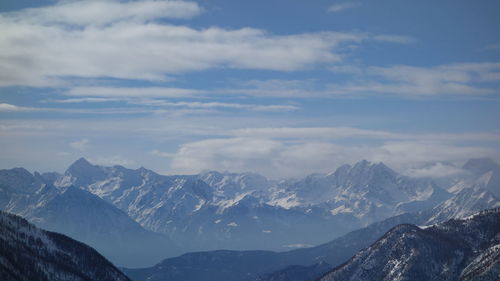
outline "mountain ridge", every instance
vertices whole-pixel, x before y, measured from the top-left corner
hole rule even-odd
[[[57,281],[83,280],[112,281],[130,281],[130,279],[91,247],[58,233],[46,231],[36,227],[20,217],[0,211],[0,279],[5,281],[24,280]]]

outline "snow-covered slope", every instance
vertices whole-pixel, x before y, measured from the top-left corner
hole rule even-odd
[[[301,246],[318,244],[374,222],[407,212],[417,212],[434,208],[453,196],[430,179],[420,179],[401,175],[381,163],[359,162],[352,166],[346,164],[330,174],[314,174],[298,180],[271,181],[260,175],[251,173],[238,174],[209,171],[194,176],[163,176],[143,168],[132,170],[120,166],[106,167],[94,165],[82,158],[70,166],[63,176],[57,179],[55,185],[59,187],[74,185],[96,195],[119,208],[147,229],[168,235],[171,239],[185,246],[184,251],[201,250],[212,250],[218,248],[284,250],[284,246]],[[479,174],[496,165],[482,160],[466,164],[463,168],[473,170],[463,180],[457,179],[462,189],[471,187],[477,180]],[[450,212],[442,218],[453,218]]]
[[[84,159],[78,159],[56,182],[56,186],[61,187],[75,185],[98,196],[119,208],[147,229],[163,233],[183,245],[185,251],[202,250],[212,250],[220,248],[237,249],[261,249],[284,250],[284,246],[316,244],[354,229],[363,225],[351,215],[332,216],[329,210],[319,207],[285,208],[268,204],[271,189],[270,182],[262,176],[250,173],[238,174],[208,172],[192,176],[162,176],[143,168],[135,170],[127,169],[121,166],[105,167],[93,165]]]
[[[492,272],[492,268],[497,268],[499,261],[495,252],[500,243],[500,209],[484,211],[461,220],[452,220],[428,228],[422,229],[413,225],[399,225],[391,230],[370,247],[361,251],[343,265],[330,272],[320,279],[322,281],[347,280],[355,280],[359,281],[368,280],[394,281],[403,280],[443,280],[458,280],[461,276],[465,278],[472,269],[480,267],[482,272]],[[493,281],[497,279],[485,279]]]
[[[307,265],[313,263],[321,263],[325,262],[335,267],[341,264],[357,252],[373,243],[386,232],[398,224],[412,224],[422,226],[428,226],[456,218],[465,218],[470,215],[482,210],[500,207],[500,201],[481,185],[477,185],[473,188],[465,188],[451,198],[431,209],[415,213],[408,213],[389,218],[380,222],[374,223],[370,226],[353,231],[343,236],[321,245],[314,247],[281,253],[287,257],[287,262],[296,265]],[[262,277],[259,279],[263,281],[280,280],[288,280],[283,278],[296,271],[297,267],[288,267]],[[309,270],[317,270],[318,267],[304,266],[299,268],[304,275]],[[487,274],[499,269],[493,266],[490,270],[488,266]],[[314,278],[306,279],[302,281],[311,281],[315,280]],[[480,263],[481,269],[485,268],[484,263]],[[308,272],[309,276],[314,275],[314,272]],[[471,271],[475,268],[471,266]]]
[[[41,230],[20,217],[0,211],[0,280],[7,281],[29,280],[50,281],[90,280],[109,281],[128,281],[129,279],[112,264],[91,247],[60,234]]]
[[[90,245],[96,248],[108,258],[117,264],[125,266],[144,266],[152,264],[164,258],[167,254],[180,254],[166,237],[146,230],[122,211],[98,197],[86,191],[71,186],[58,188],[49,183],[39,174],[32,174],[23,169],[16,168],[9,170],[0,170],[0,184],[2,201],[0,205],[0,209],[9,212],[20,215],[40,227],[65,234]]]
[[[467,176],[454,179],[454,183],[460,183],[459,189],[456,185],[452,195],[429,179],[419,179],[401,175],[381,163],[376,164],[362,161],[352,166],[346,164],[330,174],[315,174],[296,180],[272,181],[253,173],[204,172],[198,175],[184,175],[164,176],[143,168],[132,170],[120,166],[106,167],[94,165],[82,158],[71,165],[63,175],[53,174],[33,175],[22,169],[0,171],[0,207],[29,218],[39,223],[53,216],[50,222],[66,221],[64,232],[69,230],[72,221],[54,215],[62,212],[50,212],[51,208],[65,210],[71,202],[77,202],[80,196],[88,202],[82,210],[67,211],[68,214],[82,212],[82,219],[94,227],[92,231],[83,229],[77,234],[94,233],[111,236],[126,233],[139,233],[127,217],[132,219],[146,229],[164,234],[181,247],[179,251],[167,250],[162,258],[171,257],[181,252],[221,249],[244,250],[259,249],[279,251],[321,244],[351,231],[398,214],[427,210],[428,218],[433,218],[432,223],[469,214],[480,209],[495,207],[498,201],[493,192],[498,189],[495,179],[497,163],[486,160],[475,160],[463,166]],[[92,202],[100,202],[101,208],[115,207],[114,211],[102,212],[110,215],[96,216],[84,210],[92,207]],[[79,194],[71,185],[81,190]],[[124,243],[132,246],[138,243]]]
[[[449,194],[430,180],[416,179],[400,175],[382,163],[375,164],[367,161],[361,161],[353,166],[347,165],[342,166],[333,173],[326,175],[315,174],[295,182],[285,182],[275,194],[271,203],[285,207],[314,205],[323,206],[334,216],[340,214],[351,215],[357,218],[366,225],[404,212],[415,212],[432,207],[449,198]]]

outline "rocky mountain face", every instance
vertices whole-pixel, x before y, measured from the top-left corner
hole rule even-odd
[[[435,223],[437,214],[443,207],[439,206],[433,211],[402,214],[382,221],[374,223],[367,227],[356,230],[324,244],[313,247],[283,252],[259,252],[260,260],[266,261],[266,267],[250,262],[248,256],[252,256],[256,253],[249,251],[231,251],[231,268],[243,267],[245,270],[226,270],[224,280],[289,281],[293,280],[314,281],[332,268],[342,264],[357,252],[368,247],[395,226],[402,224],[425,225]],[[150,280],[193,281],[198,279],[192,276],[201,276],[208,270],[213,270],[211,263],[206,263],[200,258],[193,258],[198,255],[204,257],[209,257],[213,260],[219,260],[224,259],[218,255],[228,256],[226,252],[216,251],[209,252],[195,253],[177,258],[167,259],[153,267],[140,269],[129,269],[125,271],[134,281]],[[475,204],[476,206],[485,207],[500,206],[500,201],[496,200],[487,206]],[[481,210],[468,209],[462,214],[467,214]],[[449,201],[457,200],[453,197],[441,204],[449,206]]]
[[[225,249],[241,250],[246,249],[282,250],[316,245],[378,221],[383,221],[379,228],[358,237],[350,232],[344,242],[335,244],[337,251],[330,251],[326,245],[300,250],[295,254],[282,253],[287,258],[284,266],[293,265],[311,266],[315,263],[325,262],[334,266],[344,261],[357,251],[373,242],[390,228],[399,223],[409,223],[421,225],[436,223],[452,218],[465,216],[475,211],[498,206],[496,178],[498,174],[497,163],[484,159],[471,160],[462,168],[465,172],[440,187],[432,179],[419,179],[400,175],[383,164],[362,161],[352,166],[346,165],[327,175],[315,174],[299,180],[272,181],[253,173],[234,174],[209,171],[198,175],[162,176],[144,168],[133,170],[119,166],[107,167],[94,165],[82,158],[71,165],[63,175],[54,173],[32,174],[21,168],[0,171],[0,208],[23,216],[43,227],[59,231],[91,244],[120,265],[137,267],[152,264],[164,258],[190,251]],[[384,219],[411,211],[412,214],[398,216],[384,223]],[[119,260],[120,257],[133,257],[133,260]]]
[[[145,266],[159,261],[165,257],[165,253],[171,251],[178,254],[175,245],[164,236],[144,229],[124,212],[93,194],[81,189],[72,186],[64,187],[55,187],[51,182],[38,173],[32,174],[21,168],[7,170],[0,170],[0,209],[9,212],[20,215],[38,226],[48,230],[60,232],[94,247],[107,257],[117,264],[129,266]]]
[[[429,180],[414,179],[400,175],[381,163],[377,164],[362,161],[353,166],[346,165],[327,175],[312,175],[303,179],[275,182],[253,173],[234,174],[230,173],[206,172],[191,176],[162,176],[144,168],[133,170],[119,166],[109,167],[96,166],[82,158],[69,167],[65,174],[56,180],[55,185],[61,187],[73,185],[96,195],[119,208],[147,229],[164,234],[183,245],[191,245],[184,250],[212,250],[220,248],[284,250],[288,247],[317,244],[382,219],[409,211],[418,211],[435,206],[450,197],[449,193]]]
[[[492,209],[500,207],[500,200],[493,195],[481,185],[481,175],[476,175],[476,182],[469,188],[464,188],[458,191],[454,196],[431,209],[415,213],[408,213],[392,217],[383,221],[374,223],[368,227],[353,231],[330,242],[314,247],[295,250],[281,254],[289,256],[287,262],[296,265],[302,265],[301,269],[304,273],[310,270],[309,275],[313,275],[318,269],[304,266],[314,262],[318,264],[327,263],[334,267],[338,266],[347,260],[358,251],[367,247],[392,228],[400,224],[409,224],[423,226],[439,223],[455,218],[464,218],[481,210]],[[259,281],[266,281],[285,280],[296,270],[296,266],[290,266],[285,268],[261,277]],[[313,278],[304,278],[303,281],[311,281],[316,280]],[[494,279],[483,279],[486,280],[496,280]],[[327,273],[326,269],[323,273]]]
[[[500,209],[496,208],[463,219],[453,220],[426,228],[406,224],[396,226],[371,246],[359,252],[347,262],[322,277],[320,281],[349,280],[451,280],[467,280],[493,277],[497,279],[500,262],[498,258],[498,248],[500,244]]]
[[[61,234],[41,230],[20,217],[0,211],[0,279],[6,281],[30,280],[51,281],[89,280],[110,281],[130,281],[127,277],[96,251],[90,247]]]

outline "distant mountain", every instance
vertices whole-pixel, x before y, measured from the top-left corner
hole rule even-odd
[[[163,280],[176,281],[187,281],[196,280],[213,281],[226,280],[249,281],[254,279],[260,274],[268,272],[286,265],[277,253],[266,251],[232,251],[221,250],[217,251],[189,253],[179,257],[171,258],[165,260],[151,268],[137,269],[124,269],[124,272],[133,280],[137,280],[159,281]]]
[[[400,213],[418,211],[433,207],[450,197],[448,193],[429,180],[422,180],[401,176],[383,164],[378,164],[362,161],[353,166],[345,165],[328,175],[312,175],[300,180],[271,181],[260,175],[252,173],[233,174],[210,171],[191,176],[163,176],[143,168],[132,170],[120,166],[106,167],[94,165],[82,158],[73,163],[54,184],[59,187],[73,185],[92,193],[121,209],[145,228],[157,232],[164,233],[179,244],[184,245],[183,250],[246,249],[284,250],[288,247],[315,245],[353,230]]]
[[[211,269],[213,264],[207,262],[202,258],[220,261],[230,256],[232,268],[244,268],[244,270],[226,270],[224,280],[292,281],[290,280],[312,281],[327,272],[332,268],[343,263],[351,257],[358,251],[367,247],[376,241],[393,227],[403,224],[425,225],[429,219],[430,214],[415,213],[396,216],[349,233],[330,242],[314,247],[278,253],[258,251],[261,260],[266,261],[265,267],[254,262],[249,262],[256,252],[252,251],[231,251],[229,256],[227,251],[217,251],[188,254],[180,257],[167,259],[151,268],[137,269],[126,269],[125,271],[134,281],[151,280],[177,280],[190,281],[198,280],[199,276]]]
[[[231,260],[232,265],[245,266],[245,270],[239,271],[233,270],[226,272],[225,280],[258,280],[262,281],[295,280],[300,276],[301,281],[312,281],[332,268],[341,264],[353,256],[356,252],[369,246],[395,226],[401,224],[428,225],[454,218],[460,218],[484,209],[494,208],[500,205],[500,201],[494,197],[485,197],[484,194],[488,194],[483,185],[476,185],[475,188],[467,188],[433,208],[425,211],[403,214],[374,223],[367,227],[356,230],[324,244],[314,247],[278,253],[274,252],[261,252],[262,260],[271,261],[268,265],[269,272],[262,273],[261,267],[256,264],[248,262],[248,255],[252,256],[255,253],[245,251],[233,252]],[[197,278],[188,279],[211,269],[204,261],[189,255],[184,257],[168,259],[154,267],[134,270],[127,270],[127,272],[135,281],[148,280],[178,280],[193,281]],[[215,260],[220,260],[221,251],[198,253],[192,255],[209,256]],[[461,204],[463,199],[467,200],[468,204]],[[172,276],[183,276],[182,278],[176,279]],[[249,277],[260,276],[253,279]]]
[[[0,211],[0,280],[9,281],[28,280],[51,281],[89,280],[104,281],[129,281],[127,277],[96,251],[90,247],[61,234],[41,230],[20,217]]]
[[[353,166],[347,165],[340,166],[334,173],[326,175],[316,174],[294,182],[287,181],[283,183],[274,196],[271,202],[284,207],[295,206],[308,206],[312,205],[321,206],[329,211],[332,216],[341,215],[349,215],[360,221],[365,225],[402,213],[420,211],[434,206],[449,198],[448,192],[436,185],[432,180],[411,178],[399,174],[382,163],[376,164],[363,160]]]
[[[174,254],[179,254],[172,242],[164,236],[146,230],[122,211],[98,197],[88,192],[72,186],[64,187],[56,187],[39,174],[32,174],[24,169],[17,168],[9,170],[0,170],[0,209],[22,216],[40,227],[65,234],[90,245],[94,247],[114,262],[123,266],[145,266],[159,261],[169,253]]]
[[[459,173],[454,181],[455,187],[445,186],[451,193],[440,187],[431,179],[422,179],[403,176],[381,163],[359,162],[352,166],[346,164],[330,174],[315,174],[296,180],[271,181],[258,174],[207,171],[196,175],[162,176],[144,168],[133,170],[119,166],[107,167],[95,165],[82,158],[71,165],[63,175],[55,173],[31,174],[23,169],[0,170],[0,208],[19,214],[44,227],[65,232],[100,249],[107,256],[121,265],[138,266],[135,262],[140,259],[144,265],[150,265],[162,258],[173,257],[183,252],[220,249],[243,250],[259,249],[280,251],[317,245],[373,223],[404,213],[419,214],[415,221],[400,221],[396,223],[416,223],[420,225],[439,222],[452,218],[464,216],[478,210],[495,207],[498,202],[496,180],[498,163],[483,159],[475,160],[463,166],[464,173]],[[335,266],[360,249],[367,246],[389,229],[381,226],[369,239],[363,235],[332,252],[314,247],[290,256],[285,265],[310,265],[324,261]],[[163,238],[149,231],[160,232],[169,238]],[[124,256],[131,257],[136,260],[117,260]],[[124,255],[131,247],[135,255]],[[113,253],[108,246],[117,251]]]
[[[65,174],[56,181],[55,185],[59,187],[74,185],[98,196],[119,208],[147,229],[165,234],[183,246],[185,251],[202,250],[213,250],[222,248],[237,249],[264,249],[283,250],[286,245],[306,245],[320,242],[361,226],[361,224],[348,215],[332,216],[329,211],[319,207],[307,208],[285,208],[268,204],[270,187],[268,179],[256,174],[236,174],[208,172],[192,176],[162,176],[144,168],[133,170],[119,166],[105,167],[93,165],[84,159],[80,159],[69,167]],[[310,228],[319,230],[311,233]]]
[[[423,229],[413,225],[398,225],[386,234],[370,247],[361,251],[343,265],[333,270],[321,278],[320,281],[351,280],[361,281],[366,280],[451,280],[498,280],[498,271],[500,264],[498,257],[498,249],[500,245],[500,208],[481,212],[473,216],[464,219],[447,221],[447,222]],[[487,279],[480,279],[481,275]]]
[[[289,266],[284,269],[270,274],[266,274],[255,279],[255,281],[296,281],[315,280],[319,278],[332,268],[332,266],[324,262],[321,262],[310,266],[306,266],[296,265]]]
[[[409,213],[396,216],[349,233],[330,242],[314,247],[296,250],[282,253],[286,258],[287,263],[297,265],[307,265],[311,263],[328,263],[334,267],[339,265],[355,254],[358,251],[369,246],[373,243],[387,231],[399,224],[409,224],[425,226],[444,222],[451,219],[464,218],[470,215],[486,209],[491,209],[500,207],[500,200],[493,195],[481,185],[476,185],[473,187],[464,189],[454,196],[431,209],[415,213]],[[286,280],[283,276],[289,276],[296,270],[295,266],[291,266],[261,277],[260,281]],[[313,274],[317,271],[316,267],[300,267],[303,272],[310,270],[309,275]],[[316,280],[313,278],[305,278],[301,281],[311,281]],[[326,269],[323,273],[327,273]]]

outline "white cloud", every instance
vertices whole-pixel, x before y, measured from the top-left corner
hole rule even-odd
[[[186,1],[136,1],[124,2],[113,0],[88,0],[84,1],[59,1],[56,5],[48,7],[31,8],[16,12],[6,13],[5,17],[11,21],[22,21],[37,24],[49,25],[52,24],[64,24],[85,26],[90,25],[102,25],[114,23],[120,21],[127,21],[144,22],[161,18],[190,18],[199,15],[202,10],[196,2]]]
[[[123,99],[117,98],[109,98],[91,97],[87,97],[83,98],[73,98],[63,99],[47,100],[43,102],[65,103],[98,103],[109,102],[120,101]]]
[[[445,133],[435,134],[425,133],[419,134],[346,127],[290,127],[305,121],[291,118],[260,118],[235,116],[231,119],[224,116],[193,116],[192,114],[184,117],[164,116],[143,118],[97,119],[91,120],[79,119],[57,120],[3,120],[0,124],[0,139],[4,145],[2,153],[13,159],[20,153],[29,159],[28,155],[35,154],[41,141],[47,154],[60,152],[62,147],[71,142],[84,143],[83,139],[89,140],[86,154],[90,156],[105,155],[126,155],[122,152],[126,150],[128,156],[105,161],[100,158],[99,163],[130,165],[134,162],[162,172],[175,173],[195,173],[205,169],[258,172],[273,177],[296,177],[315,172],[331,172],[341,164],[352,163],[364,159],[376,162],[381,161],[401,172],[418,168],[431,162],[441,161],[459,164],[472,157],[490,157],[500,161],[499,145],[500,135],[492,133]],[[432,168],[428,173],[442,174],[450,172]],[[130,143],[142,145],[130,150]],[[10,147],[19,147],[19,151],[11,151]],[[120,143],[124,138],[128,139],[127,143]],[[91,145],[99,142],[99,146]],[[80,150],[72,150],[75,154]],[[178,145],[178,149],[171,148]]]
[[[119,155],[113,155],[115,156],[104,157],[100,156],[95,158],[91,157],[89,159],[90,162],[98,165],[109,166],[119,165],[122,166],[128,166],[128,167],[132,166],[136,166],[136,162]]]
[[[370,93],[395,95],[411,97],[417,97],[439,95],[473,95],[496,94],[500,93],[498,82],[500,82],[500,63],[490,62],[488,63],[470,63],[441,65],[433,67],[418,67],[402,65],[387,67],[368,67],[361,75],[358,71],[358,79],[346,84],[338,84],[330,85],[331,94],[370,94]],[[332,67],[331,71],[338,71],[345,73],[344,69]]]
[[[162,100],[129,100],[129,103],[135,104],[139,104],[152,106],[169,107],[180,107],[193,108],[210,109],[214,108],[237,109],[243,110],[262,111],[273,112],[294,111],[300,109],[299,107],[292,105],[267,105],[247,104],[235,103],[213,102],[170,102]]]
[[[205,93],[205,91],[190,89],[177,88],[157,87],[135,88],[133,87],[74,87],[65,92],[65,94],[71,96],[78,96],[93,97],[122,99],[127,98],[172,98],[191,97],[203,94]]]
[[[301,127],[303,128],[295,127],[282,127],[280,128],[247,128],[230,131],[228,135],[243,137],[255,137],[255,136],[267,138],[310,139],[329,139],[352,138],[388,139],[393,139],[408,138],[409,136],[382,131],[360,129],[348,127]]]
[[[327,98],[351,97],[356,98],[375,94],[397,96],[402,98],[429,97],[446,95],[451,96],[466,96],[471,97],[475,96],[500,94],[500,63],[494,62],[449,64],[428,67],[418,67],[406,65],[400,65],[384,67],[373,66],[365,67],[357,65],[337,65],[328,67],[332,72],[349,75],[345,83],[324,84],[320,81],[311,79],[307,80],[253,80],[242,83],[238,87],[216,90],[217,93],[260,97]]]
[[[18,112],[33,111],[34,109],[30,107],[26,107],[18,106],[6,103],[0,103],[0,112]]]
[[[185,17],[196,15],[200,9],[194,2],[172,1],[135,1],[131,2],[103,1],[61,2],[50,7],[27,9],[12,13],[0,13],[0,29],[2,33],[0,40],[0,86],[19,85],[42,86],[66,86],[65,77],[89,78],[104,77],[160,81],[167,81],[171,75],[215,68],[258,69],[284,71],[302,70],[319,64],[340,62],[345,53],[345,46],[358,44],[366,40],[393,42],[402,40],[388,35],[381,37],[358,33],[322,32],[285,35],[276,35],[255,28],[227,29],[215,27],[198,29],[153,20],[159,17],[171,17],[175,15]],[[118,9],[102,9],[109,5]],[[77,24],[76,28],[66,24]]]
[[[291,97],[295,98],[326,97],[331,96],[330,92],[318,88],[317,81],[313,80],[284,80],[273,79],[269,80],[252,80],[241,83],[238,88],[220,89],[213,91],[220,94],[241,95],[245,96],[268,97],[272,97],[287,98]]]
[[[438,162],[430,165],[427,165],[423,167],[417,168],[412,168],[405,171],[405,175],[412,177],[421,178],[444,178],[457,175],[464,173],[465,171],[453,165],[441,163],[442,162]]]
[[[383,162],[401,171],[430,162],[441,161],[462,162],[472,157],[487,156],[498,158],[500,154],[498,150],[472,146],[461,146],[449,143],[418,141],[396,141],[386,142],[379,146],[353,145],[340,145],[326,141],[287,141],[271,139],[247,137],[243,138],[210,139],[188,143],[182,145],[172,160],[171,167],[173,172],[188,173],[196,173],[205,169],[226,170],[241,172],[246,171],[254,171],[274,178],[285,177],[302,176],[316,172],[330,172],[340,165],[365,159],[375,162]]]
[[[360,6],[360,3],[354,2],[346,2],[342,3],[334,4],[328,7],[328,12],[332,13],[336,13],[348,9],[356,8],[356,7]]]
[[[171,158],[176,155],[172,153],[165,152],[158,150],[154,149],[156,150],[151,151],[150,154],[156,156],[167,158]]]
[[[73,142],[70,143],[69,146],[74,149],[81,151],[85,151],[88,148],[89,144],[89,140],[87,139],[81,139],[81,140]]]

